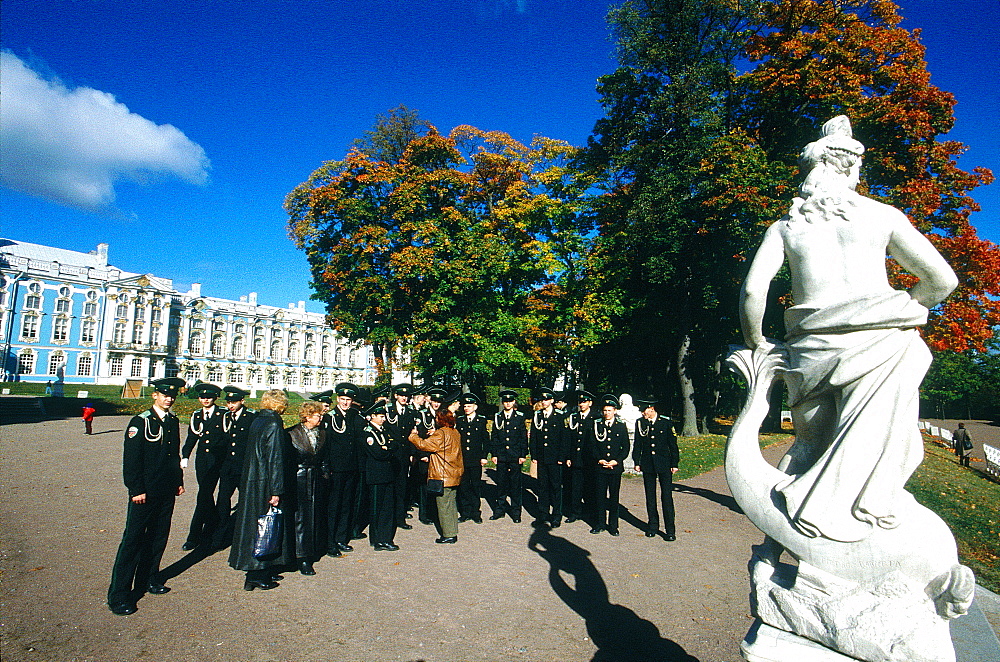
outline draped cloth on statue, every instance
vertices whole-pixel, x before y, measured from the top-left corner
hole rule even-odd
[[[785,374],[791,408],[806,412],[822,411],[816,420],[819,426],[830,425],[832,430],[821,438],[826,447],[814,450],[819,459],[801,473],[775,487],[785,498],[788,514],[794,526],[806,535],[846,542],[862,540],[876,527],[893,528],[897,525],[896,502],[906,481],[922,460],[923,449],[918,427],[918,387],[930,363],[930,353],[914,327],[926,322],[927,310],[905,292],[893,290],[818,308],[796,306],[785,311],[790,369]],[[811,439],[808,429],[802,437]]]

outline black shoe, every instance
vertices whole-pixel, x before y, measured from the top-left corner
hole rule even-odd
[[[495,513],[489,517],[489,520],[493,521],[501,519],[504,517],[504,513]]]
[[[619,531],[616,529],[609,529],[609,531],[608,531],[610,535],[615,537],[619,536]]]
[[[338,549],[342,552],[350,552],[354,549],[351,545],[343,543],[337,543],[337,545]]]
[[[670,534],[666,534],[665,539],[667,541],[676,541],[676,535],[672,533],[668,533]]]
[[[137,610],[137,606],[132,603],[118,603],[109,605],[109,609],[113,614],[120,615],[129,615],[135,613]]]
[[[156,595],[161,595],[169,592],[171,589],[161,583],[155,582],[150,582],[147,589],[148,593]]]
[[[468,521],[472,519],[471,517],[461,516],[456,520],[460,523]]]
[[[592,534],[598,534],[602,531],[602,527],[595,527],[590,530],[591,535]]]
[[[269,590],[278,587],[279,583],[269,580],[256,580],[246,579],[244,585],[244,591],[251,591],[257,588],[264,590]]]
[[[392,543],[377,543],[373,545],[374,551],[397,551],[400,549],[399,546]]]
[[[399,524],[397,528],[403,529],[405,530],[409,530],[413,529],[413,526],[409,524],[404,522],[404,523]]]
[[[282,575],[277,572],[273,572],[269,574],[270,581],[279,582],[283,580],[284,579],[283,575]]]
[[[411,513],[407,512],[405,516],[405,519],[412,519],[412,517],[413,517]]]
[[[312,563],[308,561],[299,561],[299,572],[303,575],[308,576],[312,576],[316,574]]]
[[[561,520],[559,519],[555,519],[550,522],[551,529],[552,528],[559,528],[561,525]]]
[[[339,547],[335,547],[327,552],[327,556],[335,558],[344,556]]]
[[[453,536],[449,537],[441,537],[435,540],[436,543],[443,544],[453,544],[457,542],[457,536]]]
[[[476,524],[482,524],[483,522],[482,518],[480,517],[475,517],[471,520]]]
[[[540,519],[536,519],[532,522],[532,526],[538,528],[545,528],[549,526],[549,524],[546,520]]]
[[[367,537],[366,533],[361,532],[357,532],[351,536],[351,540],[357,540],[366,539]]]
[[[432,525],[434,521],[427,519],[419,519],[420,523],[426,525]]]
[[[513,523],[518,524],[521,522],[521,518],[519,516],[517,517],[512,517],[511,519]]]
[[[182,546],[182,551],[191,551],[197,548],[198,544],[190,541],[186,541]]]
[[[578,518],[576,517],[570,516],[572,517],[568,517],[565,519],[565,523],[569,524],[574,522],[578,520]]]
[[[648,531],[645,533],[645,537],[650,538],[652,538],[656,536],[656,533],[652,531]]]

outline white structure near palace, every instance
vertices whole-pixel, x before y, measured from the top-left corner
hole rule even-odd
[[[294,391],[321,391],[342,380],[362,385],[374,384],[376,372],[370,347],[347,341],[327,325],[323,314],[307,312],[302,301],[284,308],[261,304],[252,292],[236,301],[202,295],[199,282],[183,293],[175,289],[171,279],[122,271],[108,263],[108,245],[103,243],[86,253],[0,238],[0,327],[4,381],[58,382],[68,384],[124,384],[126,380],[178,376],[191,384],[198,380],[219,384],[236,384],[251,388],[287,388]]]

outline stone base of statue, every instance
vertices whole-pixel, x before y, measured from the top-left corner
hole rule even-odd
[[[801,562],[798,566],[777,562],[765,552],[753,556],[750,563],[753,611],[763,626],[769,626],[782,634],[766,631],[762,640],[759,628],[751,646],[744,642],[744,651],[752,655],[748,660],[864,660],[874,662],[928,662],[954,659],[948,620],[938,615],[935,605],[923,586],[899,572],[893,572],[867,583],[851,582]],[[811,657],[790,654],[789,646],[806,647]],[[780,655],[784,657],[763,657],[767,655]]]
[[[757,620],[741,643],[741,652],[746,662],[784,662],[788,660],[799,662],[854,662],[854,659],[797,635],[775,628]]]

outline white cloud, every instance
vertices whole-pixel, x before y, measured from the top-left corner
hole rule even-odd
[[[203,149],[172,125],[159,125],[132,112],[111,94],[86,87],[68,88],[58,80],[46,80],[11,52],[2,51],[0,58],[0,183],[12,189],[86,211],[112,211],[115,198],[114,183],[122,178],[143,183],[152,174],[166,173],[198,185],[207,183],[209,162]]]

